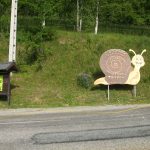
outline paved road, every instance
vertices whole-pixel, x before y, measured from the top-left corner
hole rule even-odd
[[[18,113],[13,113],[13,111],[0,111],[0,150],[150,150],[150,106],[133,106],[131,107],[115,107],[115,109],[108,107],[108,109],[101,109],[98,107],[94,107],[91,109],[84,109],[84,107],[76,110],[75,108],[71,109],[68,111],[41,111],[35,112],[29,111],[27,112],[21,111]]]

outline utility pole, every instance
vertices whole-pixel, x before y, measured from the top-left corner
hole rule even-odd
[[[17,10],[18,0],[12,0],[11,13],[11,17],[10,28],[10,32],[9,47],[9,62],[15,62],[16,60],[16,40],[17,26]]]

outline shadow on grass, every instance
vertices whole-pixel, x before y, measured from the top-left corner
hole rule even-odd
[[[0,93],[0,101],[4,102],[8,102],[7,95],[7,91]],[[11,90],[12,90],[19,87],[19,86],[11,84]]]
[[[5,95],[0,95],[0,101],[5,102],[7,102],[7,96]]]
[[[16,88],[21,87],[17,85],[11,84],[11,90],[15,89]]]
[[[95,80],[101,77],[104,77],[105,76],[103,72],[100,71],[96,71],[96,72],[92,74],[92,75],[94,79]]]

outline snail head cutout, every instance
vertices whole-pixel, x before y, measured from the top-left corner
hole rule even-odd
[[[140,68],[144,66],[145,64],[145,62],[143,56],[142,56],[144,52],[145,54],[146,50],[145,48],[141,53],[142,54],[136,54],[134,50],[130,49],[129,51],[134,53],[134,55],[131,62],[136,68]]]

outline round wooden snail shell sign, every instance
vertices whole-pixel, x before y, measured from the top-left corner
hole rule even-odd
[[[100,67],[103,72],[105,75],[105,80],[110,84],[124,84],[128,78],[128,76],[132,68],[131,67],[131,60],[127,52],[124,51],[119,49],[112,49],[103,53],[103,54],[100,59]]]

